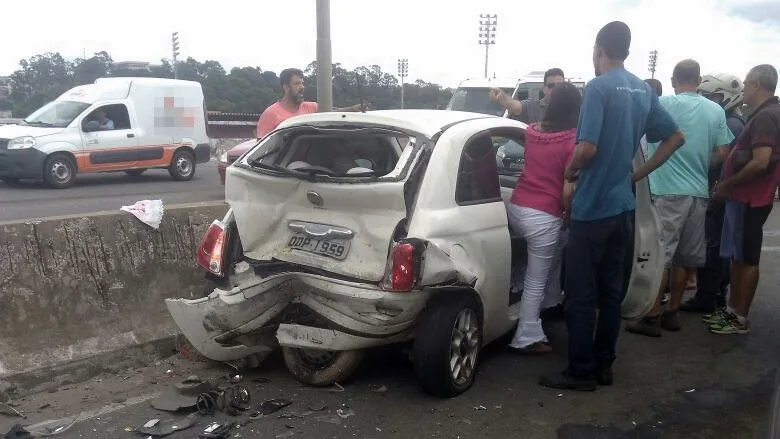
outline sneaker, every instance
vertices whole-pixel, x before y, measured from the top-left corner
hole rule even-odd
[[[717,309],[713,312],[702,315],[702,320],[705,324],[710,325],[721,323],[728,319],[729,315],[725,307]]]
[[[631,333],[653,337],[661,337],[661,323],[660,316],[655,316],[651,317],[647,316],[638,321],[626,323],[625,330]]]
[[[679,309],[684,312],[699,313],[712,313],[717,309],[712,303],[708,303],[703,300],[698,298],[694,296],[681,304]]]
[[[669,331],[679,331],[681,328],[681,323],[679,317],[679,313],[676,311],[664,311],[661,317],[661,326],[665,329]]]
[[[723,321],[709,326],[709,331],[715,334],[725,335],[736,334],[746,334],[750,332],[749,323],[740,323],[736,316],[731,315]]]
[[[539,383],[541,386],[553,389],[583,391],[593,391],[597,390],[597,384],[595,378],[591,377],[580,377],[569,374],[566,370],[562,373],[553,375],[545,375],[539,378]]]
[[[614,376],[612,368],[608,367],[597,372],[595,378],[597,384],[601,386],[609,386],[613,385],[614,380]]]

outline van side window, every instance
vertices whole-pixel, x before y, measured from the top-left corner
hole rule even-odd
[[[82,130],[86,132],[91,132],[113,130],[124,130],[132,128],[129,115],[127,108],[124,104],[112,104],[99,107],[91,112],[82,122]]]
[[[468,140],[462,153],[457,176],[455,196],[456,203],[460,205],[470,205],[501,201],[501,197],[495,151],[490,133],[481,133]]]

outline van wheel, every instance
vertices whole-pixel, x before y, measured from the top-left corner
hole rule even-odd
[[[129,176],[134,177],[136,177],[141,175],[147,170],[145,169],[131,169],[133,170],[128,170],[124,172]]]
[[[415,371],[422,389],[433,396],[448,398],[456,396],[468,390],[475,380],[482,343],[482,323],[479,317],[478,304],[473,297],[466,295],[455,297],[446,294],[446,300],[435,300],[430,302],[419,318],[415,334],[414,351]]]
[[[195,173],[195,166],[194,155],[190,152],[186,150],[179,150],[174,155],[171,163],[169,167],[169,172],[175,181],[188,181],[192,179]]]
[[[65,155],[61,154],[53,154],[46,159],[44,167],[44,180],[50,187],[59,189],[68,188],[74,183],[76,174],[76,166],[72,159]]]
[[[314,386],[329,386],[344,380],[353,374],[361,362],[364,354],[363,350],[340,351],[332,351],[313,349],[282,347],[282,351],[286,367],[295,378],[302,383]]]

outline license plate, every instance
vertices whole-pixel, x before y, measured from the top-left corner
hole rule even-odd
[[[348,253],[350,246],[350,242],[343,240],[329,240],[313,238],[302,234],[293,234],[286,246],[290,249],[294,249],[322,255],[341,260],[345,259]]]

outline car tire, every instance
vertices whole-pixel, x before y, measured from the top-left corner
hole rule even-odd
[[[77,173],[76,166],[72,159],[66,155],[62,154],[53,154],[45,160],[43,177],[46,184],[55,189],[62,189],[67,188],[73,185]]]
[[[442,300],[433,299],[420,315],[416,329],[414,345],[414,363],[416,375],[423,390],[430,395],[446,398],[454,397],[468,390],[476,378],[480,352],[482,347],[482,321],[476,300],[470,295],[453,296],[449,294],[442,294]],[[460,359],[451,367],[455,354]],[[457,352],[451,347],[458,342]],[[459,366],[456,371],[452,369]]]
[[[196,165],[194,155],[190,151],[184,150],[179,150],[174,155],[169,167],[169,172],[175,181],[189,181],[194,177]]]
[[[362,361],[364,354],[363,350],[337,351],[327,351],[323,350],[282,347],[282,351],[285,364],[288,370],[298,381],[311,386],[329,386],[343,381],[352,375]]]
[[[133,177],[137,177],[143,174],[146,170],[147,169],[131,169],[133,170],[128,170],[124,172],[129,176]]]

